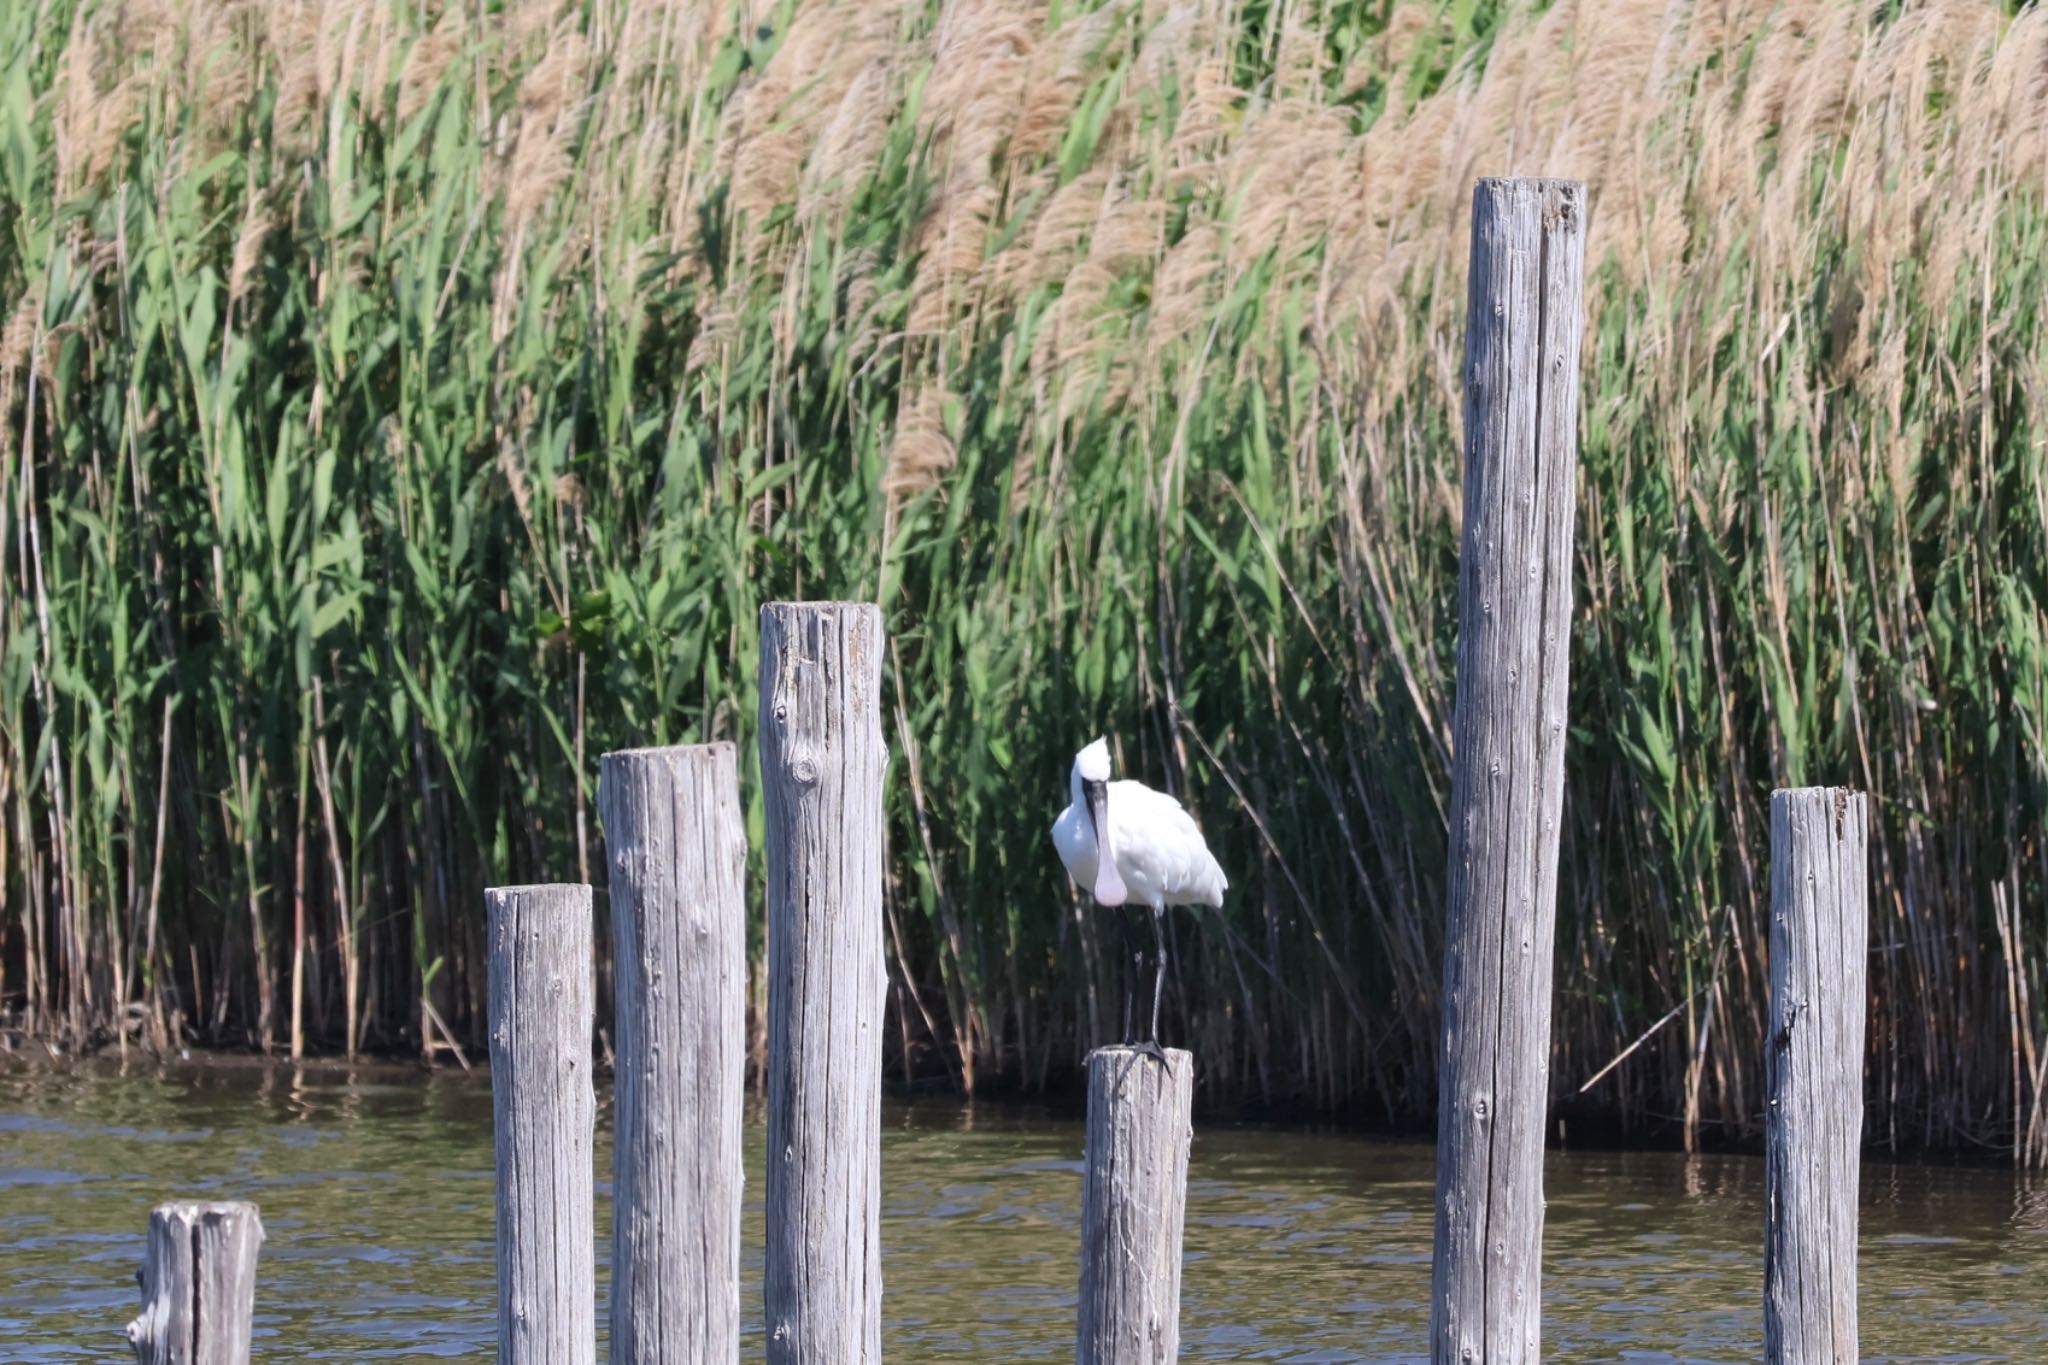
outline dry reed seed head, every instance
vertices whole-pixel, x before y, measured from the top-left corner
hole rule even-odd
[[[1079,414],[1091,403],[1104,373],[1114,332],[1104,306],[1116,278],[1097,264],[1084,261],[1068,275],[1058,300],[1051,306],[1034,342],[1032,358],[1033,380],[1055,395],[1055,417],[1063,424]]]
[[[1430,0],[1400,0],[1388,16],[1386,24],[1379,36],[1376,55],[1378,67],[1398,89],[1405,81],[1407,70],[1425,40],[1437,35],[1447,19],[1441,8]]]
[[[1030,273],[1026,277],[1025,289],[1062,279],[1072,262],[1085,249],[1091,229],[1101,215],[1110,188],[1110,172],[1105,168],[1091,168],[1051,192],[1041,203],[1029,240]]]
[[[579,31],[563,27],[556,34],[545,55],[518,83],[519,113],[517,130],[491,190],[503,199],[508,233],[516,239],[552,199],[573,170],[572,150],[588,113],[588,45]]]
[[[118,159],[122,141],[142,117],[146,94],[158,77],[159,55],[154,48],[163,39],[154,22],[136,24],[132,41],[121,14],[82,6],[75,16],[71,33],[60,55],[59,96],[51,115],[59,195],[66,200],[86,187],[100,183]]]
[[[1009,149],[1020,166],[1029,167],[1047,158],[1055,151],[1065,134],[1080,94],[1078,89],[1060,80],[1055,73],[1026,84],[1018,114],[1010,134]]]
[[[415,24],[401,24],[401,11],[389,4],[375,5],[365,41],[364,52],[357,65],[355,87],[367,117],[382,118],[395,85]]]
[[[1185,76],[1212,59],[1206,53],[1211,41],[1210,26],[1200,6],[1191,2],[1173,5],[1143,31],[1125,97],[1131,98],[1163,88],[1170,78]]]
[[[523,455],[514,451],[510,441],[499,443],[496,464],[512,498],[517,512],[523,522],[532,525],[531,503],[532,495],[523,465]]]
[[[869,316],[880,290],[875,274],[881,262],[881,249],[871,244],[845,250],[838,261],[835,279],[835,294],[840,318],[851,327],[850,337],[860,335],[869,322]],[[866,356],[866,350],[856,350],[855,355]]]
[[[957,460],[956,446],[948,431],[946,407],[959,401],[937,384],[920,389],[902,408],[890,449],[884,480],[884,490],[892,500],[901,500],[938,485]]]
[[[2010,172],[2019,183],[2038,183],[2048,162],[2048,58],[2048,9],[2031,5],[2016,16],[1995,49],[1992,69],[1983,85],[1982,118],[2008,150]]]
[[[1177,171],[1184,173],[1209,168],[1228,121],[1245,95],[1231,83],[1228,64],[1218,59],[1207,59],[1195,66],[1168,144],[1168,154]],[[1182,183],[1188,176],[1176,176],[1176,183]]]
[[[1234,146],[1224,171],[1234,213],[1229,241],[1228,264],[1235,274],[1272,251],[1280,254],[1284,264],[1320,237],[1335,220],[1337,204],[1349,193],[1345,177],[1331,174],[1330,167],[1347,162],[1352,140],[1345,111],[1290,102],[1271,105],[1250,122]]]
[[[932,66],[920,115],[921,128],[942,135],[955,135],[968,110],[984,97],[983,84],[992,79],[1011,89],[1021,86],[1030,57],[1037,45],[1036,32],[1042,27],[1043,11],[1037,6],[998,0],[994,3],[978,3],[974,0],[944,0],[931,38]],[[972,141],[979,130],[969,129],[965,135]]]
[[[512,0],[504,10],[505,59],[515,66],[549,50],[566,29],[581,32],[581,8],[570,0]]]
[[[407,49],[399,70],[396,115],[401,127],[411,122],[428,104],[440,89],[451,67],[465,49],[467,27],[460,6],[450,5],[433,27],[415,38]]]
[[[1667,24],[1676,20],[1658,0],[1620,0],[1610,5],[1577,8],[1579,22],[1572,37],[1574,95],[1554,144],[1548,168],[1567,175],[1575,165],[1600,168],[1591,186],[1604,230],[1594,250],[1600,259],[1616,259],[1633,278],[1641,278],[1645,217],[1660,197],[1647,193],[1642,178],[1649,155],[1650,131],[1642,112],[1671,108],[1670,74],[1659,58],[1673,41]]]
[[[726,348],[739,336],[739,314],[729,301],[721,299],[714,302],[710,310],[700,316],[698,330],[691,342],[685,361],[685,374],[693,373],[719,363]]]
[[[0,328],[0,376],[11,377],[22,371],[33,347],[43,305],[43,289],[41,281],[37,279],[21,296],[10,315],[4,328]]]
[[[819,135],[802,172],[797,194],[797,219],[806,224],[836,220],[880,164],[894,118],[901,104],[900,76],[893,56],[886,51],[868,56],[849,83]]]
[[[330,110],[341,92],[349,88],[363,35],[370,18],[369,9],[376,0],[334,0],[319,5],[312,21],[314,53],[315,104],[322,111]]]
[[[181,7],[174,19],[167,15],[147,21],[148,40],[158,85],[167,98],[189,109],[199,145],[207,151],[227,144],[251,109],[261,69],[261,54],[250,45],[259,22],[251,0],[223,0],[219,4]],[[134,47],[134,25],[123,22],[124,43]],[[140,67],[139,59],[131,58],[132,67]]]
[[[1288,12],[1282,20],[1268,85],[1271,97],[1277,101],[1319,101],[1323,94],[1323,80],[1326,58],[1324,38],[1319,29],[1301,20],[1299,8]]]
[[[935,35],[933,64],[920,109],[919,131],[945,184],[934,217],[946,214],[944,199],[971,193],[987,181],[993,158],[1012,130],[1023,94],[1034,44],[1034,26],[1026,12],[1007,4],[952,0],[943,7]]]
[[[1012,126],[1023,91],[1033,45],[1031,23],[1010,7],[950,3],[942,10],[936,34],[934,64],[920,110],[919,132],[942,183],[915,237],[914,250],[920,255],[910,330],[929,331],[942,326],[954,304],[954,279],[978,275],[984,262],[988,237],[1003,194],[993,178],[995,160]]]
[[[981,279],[993,214],[1000,200],[994,185],[976,185],[953,197],[944,216],[926,223],[919,236],[920,259],[912,287],[913,302],[906,326],[913,336],[943,332],[955,314],[975,297],[973,285]]]
[[[1112,2],[1098,10],[1069,17],[1057,31],[1030,45],[1018,108],[1009,133],[1009,156],[1014,162],[1027,167],[1054,151],[1064,136],[1073,113],[1096,67],[1099,55],[1123,7]]]
[[[321,104],[321,20],[318,8],[305,0],[274,0],[262,10],[266,44],[274,59],[276,95],[272,115],[272,133],[286,153],[308,151],[316,134],[312,133]]]
[[[723,115],[713,160],[730,185],[731,220],[759,225],[781,206],[795,202],[820,129],[837,115],[849,89],[867,68],[892,56],[885,35],[892,30],[850,3],[826,4],[799,11],[766,67],[734,95]],[[761,269],[774,243],[757,233],[748,233],[742,247],[749,264]],[[820,164],[820,184],[834,176],[834,168]],[[868,110],[868,116],[879,118],[881,110]]]
[[[1221,296],[1223,233],[1214,224],[1204,223],[1191,227],[1176,244],[1167,249],[1154,273],[1148,340],[1155,350],[1190,335],[1204,323]]]
[[[98,55],[100,37],[91,6],[82,6],[74,13],[71,33],[58,58],[57,87],[61,93],[53,109],[51,127],[59,197],[67,200],[85,180],[86,148],[93,140],[98,107],[101,101]]]
[[[1113,271],[1154,263],[1161,257],[1169,206],[1162,200],[1144,199],[1105,203],[1090,235],[1089,261]]]
[[[231,304],[245,297],[252,286],[267,238],[275,224],[273,213],[260,199],[252,195],[248,202],[243,224],[233,251],[228,279],[228,296]]]
[[[677,16],[669,5],[636,0],[626,0],[612,54],[612,63],[618,80],[630,86],[647,76],[654,75],[665,53],[675,56],[678,36],[674,31]],[[679,73],[684,84],[693,84],[698,72],[693,69]]]

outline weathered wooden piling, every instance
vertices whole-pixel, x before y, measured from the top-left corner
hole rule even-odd
[[[500,1365],[595,1365],[592,1031],[593,1018],[591,890],[587,885],[545,885],[487,889],[490,1041],[497,1183],[496,1232]]]
[[[1857,1268],[1859,1163],[1862,1130],[1867,938],[1867,809],[1864,795],[1837,788],[1802,788],[1774,791],[1771,803],[1771,911],[1766,1143],[1765,1354],[1767,1365],[1854,1365],[1858,1358]]]
[[[1192,1054],[1178,1049],[1165,1050],[1165,1062],[1138,1048],[1123,1046],[1098,1049],[1088,1057],[1088,1110],[1082,1221],[1082,1261],[1077,1350],[1078,1365],[1158,1365],[1178,1358],[1180,1282],[1193,1075]]]
[[[1464,378],[1466,455],[1440,1086],[1437,1205],[1431,1308],[1431,1356],[1436,1365],[1529,1365],[1539,1358],[1542,1189],[1556,881],[1565,743],[1586,193],[1576,181],[1480,180],[1474,195]]]
[[[723,743],[611,752],[602,759],[599,808],[609,855],[617,1044],[615,1080],[614,1221],[610,1310],[610,1357],[613,1362],[734,1362],[739,1354],[739,1280],[746,987],[746,849],[734,745]]]
[[[764,1298],[770,1365],[875,1365],[880,1359],[879,1150],[881,1043],[885,989],[882,928],[883,779],[886,760],[880,721],[880,667],[885,643],[880,609],[867,603],[776,603],[761,610],[759,708],[762,781],[765,795],[769,982],[767,1237]]]
[[[125,1332],[140,1365],[247,1365],[250,1359],[256,1265],[264,1235],[257,1206],[247,1202],[174,1202],[152,1209],[143,1266],[140,1272],[142,1311]]]

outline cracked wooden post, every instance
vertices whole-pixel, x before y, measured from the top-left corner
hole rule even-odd
[[[732,743],[611,752],[602,759],[599,805],[609,856],[617,1028],[610,1361],[735,1363],[739,1355],[739,1279],[746,994],[746,843]]]
[[[487,889],[490,1044],[496,1171],[496,1247],[500,1365],[595,1365],[592,1034],[593,1024],[593,932],[590,887],[578,884]]]
[[[125,1329],[139,1365],[246,1365],[250,1360],[256,1263],[264,1235],[257,1205],[245,1202],[173,1202],[152,1209],[144,1263],[139,1275],[143,1311]]]
[[[1099,1048],[1088,1057],[1088,1108],[1082,1219],[1082,1262],[1078,1320],[1077,1365],[1162,1365],[1178,1358],[1180,1283],[1193,1073],[1191,1053],[1166,1049],[1164,1062],[1137,1047]]]
[[[1464,374],[1466,455],[1439,1098],[1437,1189],[1430,1332],[1432,1365],[1531,1365],[1539,1359],[1543,1156],[1546,1119],[1555,898],[1566,735],[1586,194],[1576,181],[1481,180],[1474,192]]]
[[[768,936],[768,1153],[764,1303],[770,1365],[878,1365],[880,1360],[879,1145],[882,1028],[885,994],[882,894],[884,744],[879,710],[884,628],[878,607],[854,603],[775,603],[762,608],[759,685],[761,777],[765,796]]]
[[[1865,796],[1836,787],[1777,790],[1771,800],[1771,901],[1767,1070],[1765,1282],[1765,1358],[1768,1365],[1855,1365],[1858,1359],[1857,1269],[1859,1169],[1862,1130],[1867,938],[1867,810]]]

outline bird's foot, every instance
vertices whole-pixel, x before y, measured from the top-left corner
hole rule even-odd
[[[1155,1039],[1142,1042],[1134,1043],[1129,1045],[1133,1051],[1149,1056],[1163,1066],[1168,1065],[1168,1059],[1165,1051]]]

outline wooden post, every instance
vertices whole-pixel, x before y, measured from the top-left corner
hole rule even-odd
[[[1865,796],[1835,787],[1774,791],[1771,803],[1771,891],[1769,1033],[1767,1047],[1765,1294],[1765,1356],[1767,1365],[1854,1365],[1858,1358],[1857,1277],[1859,1159],[1862,1133],[1867,939],[1867,816]]]
[[[1474,193],[1466,348],[1464,509],[1439,1104],[1437,1203],[1431,1307],[1431,1358],[1435,1365],[1531,1365],[1539,1358],[1543,1151],[1546,1117],[1555,896],[1565,744],[1586,197],[1583,184],[1549,180],[1481,180]]]
[[[1136,1047],[1099,1048],[1088,1057],[1088,1111],[1082,1220],[1082,1256],[1077,1365],[1157,1365],[1177,1359],[1179,1347],[1179,1309],[1185,1195],[1190,1138],[1193,1062],[1188,1051],[1167,1049],[1164,1062]]]
[[[876,1365],[880,1361],[879,1142],[882,1031],[885,988],[882,929],[883,778],[886,761],[880,722],[880,667],[885,643],[880,610],[866,603],[769,604],[761,611],[760,753],[765,798],[769,985],[767,1236],[764,1301],[770,1365]]]
[[[746,849],[734,745],[721,743],[616,752],[603,756],[598,806],[609,854],[617,1032],[610,1353],[612,1362],[735,1362],[739,1353],[739,1281],[746,988]]]
[[[256,1265],[264,1235],[257,1206],[246,1202],[204,1203],[165,1203],[152,1210],[144,1263],[139,1276],[143,1305],[140,1315],[127,1326],[126,1335],[140,1365],[245,1365],[249,1363]]]
[[[591,890],[582,884],[487,889],[490,1043],[497,1182],[496,1239],[500,1365],[595,1365],[592,1033],[593,1023]]]

